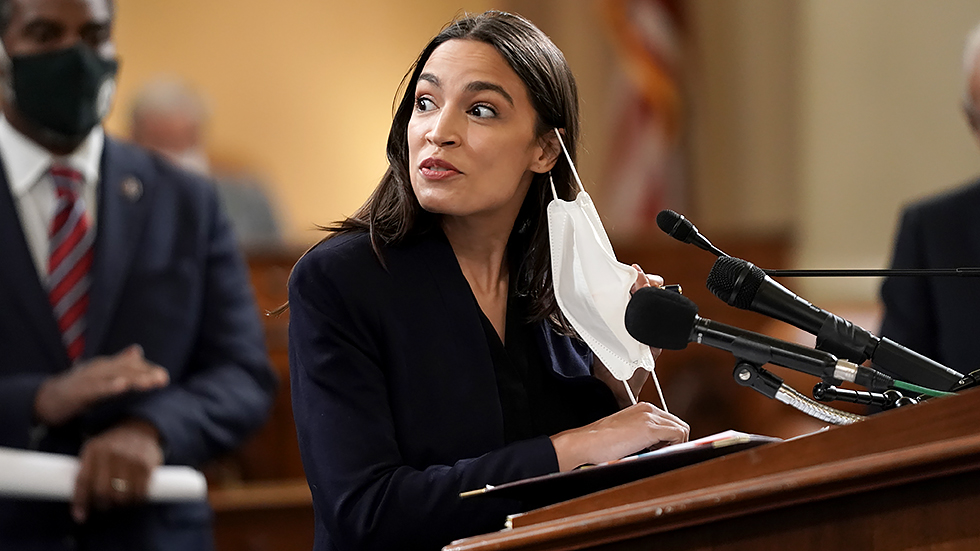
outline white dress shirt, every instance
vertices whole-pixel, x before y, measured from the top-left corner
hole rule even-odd
[[[54,163],[69,167],[82,174],[83,186],[81,197],[85,200],[86,215],[90,228],[95,229],[97,220],[97,193],[101,158],[105,137],[101,126],[96,126],[74,152],[66,156],[55,156],[13,128],[4,116],[0,116],[0,153],[7,182],[14,200],[20,220],[40,281],[44,284],[47,279],[49,255],[49,228],[55,214],[56,196],[53,180],[48,171]]]

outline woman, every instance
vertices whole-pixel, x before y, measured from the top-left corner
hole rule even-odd
[[[612,391],[589,374],[593,356],[570,333],[557,307],[551,284],[545,207],[551,195],[549,170],[560,197],[572,196],[569,163],[558,161],[560,149],[552,129],[560,129],[573,155],[578,131],[576,84],[559,50],[533,25],[516,15],[489,12],[455,21],[429,43],[416,62],[395,115],[388,139],[389,170],[367,203],[297,264],[290,281],[290,359],[294,411],[304,464],[314,498],[317,549],[435,549],[457,538],[500,529],[506,514],[517,512],[521,504],[499,499],[459,499],[460,492],[619,458],[659,443],[685,441],[688,426],[645,402],[619,411]]]

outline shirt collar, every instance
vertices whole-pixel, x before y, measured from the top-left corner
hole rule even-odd
[[[20,197],[27,193],[41,178],[55,162],[64,164],[76,170],[82,175],[86,187],[96,185],[99,178],[99,171],[105,136],[101,126],[96,126],[74,152],[65,156],[56,156],[13,128],[4,116],[0,116],[0,151],[9,187],[14,195]]]

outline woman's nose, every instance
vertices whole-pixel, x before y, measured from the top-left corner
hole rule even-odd
[[[457,146],[461,143],[460,117],[456,116],[450,109],[443,109],[438,113],[433,125],[427,134],[426,138],[431,143],[443,147]]]

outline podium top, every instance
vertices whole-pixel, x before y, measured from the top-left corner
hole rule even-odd
[[[549,534],[561,533],[564,538],[608,538],[611,530],[657,532],[691,524],[693,519],[725,518],[885,487],[957,473],[980,471],[980,389],[971,389],[956,396],[928,400],[917,405],[884,412],[854,425],[837,427],[803,438],[751,449],[512,517],[513,529],[458,541],[445,548],[453,551],[518,548],[517,542],[546,539]]]

